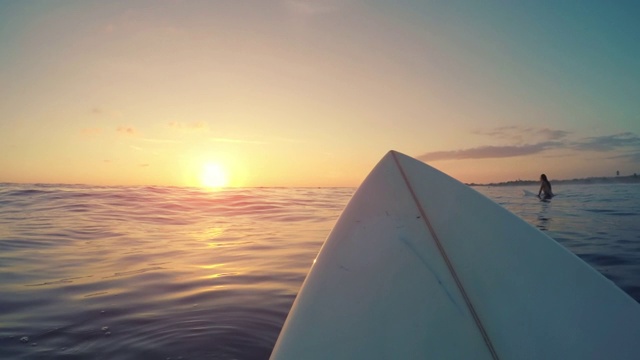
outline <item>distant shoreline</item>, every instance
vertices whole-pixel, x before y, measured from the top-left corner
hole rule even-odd
[[[628,176],[604,177],[595,177],[576,179],[554,180],[550,180],[553,185],[560,184],[640,184],[640,176],[636,174]],[[530,180],[514,180],[512,181],[482,184],[472,183],[466,183],[470,186],[525,186],[538,185],[540,181]]]

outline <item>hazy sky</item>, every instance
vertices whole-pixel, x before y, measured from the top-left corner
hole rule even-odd
[[[328,0],[192,1],[188,0],[118,1],[0,1],[0,182],[36,182],[110,184],[200,185],[206,166],[220,166],[235,186],[357,186],[386,151],[394,149],[420,159],[466,183],[537,178],[542,171],[552,179],[640,173],[640,3],[633,1],[406,1]]]

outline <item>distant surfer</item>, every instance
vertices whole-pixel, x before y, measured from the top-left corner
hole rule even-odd
[[[542,199],[549,199],[553,197],[554,195],[552,191],[551,185],[547,178],[548,177],[544,174],[540,174],[540,179],[541,185],[539,190],[538,197]]]

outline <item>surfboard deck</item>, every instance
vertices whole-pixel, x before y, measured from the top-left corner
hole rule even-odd
[[[318,255],[293,305],[272,353],[271,359],[380,359],[401,358],[546,359],[636,359],[640,351],[640,305],[607,279],[545,234],[471,188],[421,162],[391,150],[376,166],[358,189],[341,215]]]

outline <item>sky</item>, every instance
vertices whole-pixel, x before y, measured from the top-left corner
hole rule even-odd
[[[483,183],[536,178],[545,172],[550,180],[640,173],[640,10],[637,1],[517,1],[237,0],[0,1],[0,182],[93,184],[100,185],[357,186],[381,158],[392,149],[417,158],[463,182]]]

